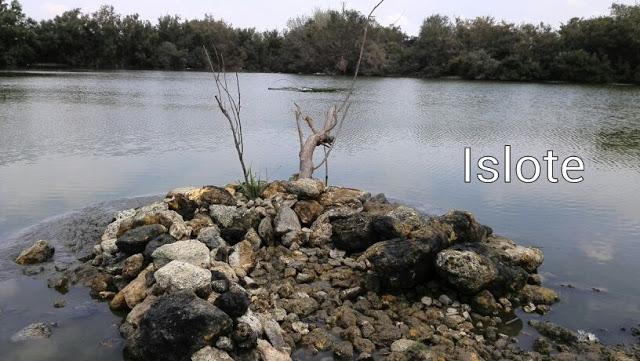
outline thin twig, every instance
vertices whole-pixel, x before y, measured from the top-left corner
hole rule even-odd
[[[217,93],[214,97],[219,109],[228,122],[233,136],[234,144],[242,170],[245,184],[249,184],[250,173],[245,166],[244,157],[244,147],[242,123],[240,114],[241,106],[241,94],[240,90],[239,77],[237,72],[235,73],[236,81],[237,101],[231,93],[229,89],[223,55],[218,52],[215,46],[213,46],[214,53],[216,57],[218,66],[217,71],[205,46],[203,44],[203,49],[216,84]],[[230,112],[228,107],[232,108]]]

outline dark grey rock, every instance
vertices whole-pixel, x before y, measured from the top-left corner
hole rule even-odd
[[[150,224],[131,229],[126,232],[119,237],[116,242],[116,245],[120,251],[126,254],[135,254],[144,252],[147,245],[151,240],[168,231],[164,226],[157,224]]]
[[[334,345],[333,350],[334,354],[338,360],[352,360],[354,352],[353,347],[353,345],[348,341],[341,341]]]
[[[301,225],[297,215],[291,208],[283,205],[278,211],[274,221],[275,229],[275,233],[281,235],[294,231],[301,231]]]
[[[529,325],[531,326],[541,334],[556,342],[564,344],[569,345],[575,344],[578,340],[578,335],[574,332],[570,330],[558,325],[548,321],[530,320]]]
[[[168,234],[163,234],[151,240],[145,247],[143,254],[144,258],[146,262],[150,262],[152,259],[152,253],[157,249],[164,245],[173,243],[178,240]]]
[[[197,297],[191,292],[181,292],[161,296],[153,303],[142,318],[138,330],[126,342],[124,352],[125,358],[132,360],[156,360],[160,361],[189,360],[192,354],[206,346],[218,337],[231,331],[233,322],[228,315],[215,306]]]
[[[455,210],[447,213],[447,214],[434,218],[430,223],[450,226],[453,232],[451,237],[457,242],[477,242],[481,241],[492,234],[493,232],[491,228],[477,222],[471,213],[464,211]]]
[[[416,284],[432,278],[436,274],[433,270],[433,262],[436,253],[439,249],[438,243],[430,243],[411,240],[394,239],[377,243],[368,248],[365,252],[362,257],[366,259],[372,264],[373,268],[381,283],[382,287],[390,289],[406,289],[414,287]]]
[[[215,301],[214,304],[230,316],[235,318],[242,316],[246,312],[248,308],[250,303],[250,299],[248,295],[244,292],[237,290],[232,289],[220,295]]]
[[[47,280],[47,287],[52,288],[61,293],[64,294],[68,292],[69,283],[69,279],[64,275],[58,274],[51,277]]]
[[[233,332],[232,337],[237,347],[241,349],[250,349],[254,348],[257,344],[258,335],[249,324],[243,322],[239,322],[236,326]]]

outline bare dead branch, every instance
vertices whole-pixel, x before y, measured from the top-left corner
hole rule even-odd
[[[215,46],[213,48],[215,56],[217,60],[218,69],[217,71],[205,46],[203,44],[203,49],[207,59],[210,69],[213,74],[216,86],[217,92],[214,98],[220,111],[227,120],[233,136],[234,145],[242,170],[245,182],[249,184],[249,174],[244,161],[244,147],[242,123],[240,114],[241,106],[241,96],[238,72],[235,73],[236,81],[236,99],[229,90],[223,54],[219,54]]]
[[[374,13],[385,0],[380,0],[367,15],[358,57],[353,76],[349,89],[341,103],[336,106],[332,106],[327,112],[322,131],[317,130],[312,118],[305,115],[296,103],[296,121],[300,142],[300,167],[298,176],[301,178],[311,178],[315,170],[325,164],[325,182],[328,182],[328,159],[335,145],[342,128],[351,104],[350,100],[354,92],[357,79],[360,69],[365,50],[368,33],[368,29]],[[315,148],[322,145],[324,153],[321,161],[316,165],[314,165],[313,156]],[[304,136],[302,131],[300,118],[304,119],[312,133],[304,142],[303,139]],[[330,134],[335,130],[334,135]]]
[[[296,107],[295,114],[297,130],[298,130],[299,140],[300,147],[302,148],[304,142],[303,137],[304,139],[303,129],[302,131],[301,121],[302,113],[298,105],[294,103]]]

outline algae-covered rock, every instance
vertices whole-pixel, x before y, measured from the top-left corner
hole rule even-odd
[[[29,247],[21,252],[19,256],[15,260],[17,264],[24,265],[40,263],[46,262],[52,258],[55,251],[54,247],[50,245],[48,241],[44,240],[39,240]]]

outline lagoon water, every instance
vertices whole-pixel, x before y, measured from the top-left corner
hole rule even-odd
[[[524,244],[542,247],[546,258],[541,270],[547,286],[557,289],[562,299],[547,316],[520,315],[523,320],[538,316],[572,328],[588,330],[607,343],[635,342],[628,329],[640,323],[640,98],[640,87],[613,85],[534,84],[437,80],[360,78],[346,124],[330,162],[330,183],[377,191],[435,214],[451,208],[468,209],[496,232]],[[163,193],[173,187],[187,185],[224,184],[241,178],[227,125],[214,106],[212,78],[205,72],[100,72],[13,73],[0,75],[0,244],[22,230],[45,219],[99,202]],[[119,359],[118,317],[109,313],[107,305],[88,300],[88,290],[75,289],[67,296],[58,296],[41,281],[17,274],[0,273],[0,349],[7,350],[13,359],[35,359],[46,354],[63,359],[70,355],[97,353],[95,359]],[[326,108],[341,98],[342,93],[305,93],[271,90],[267,87],[308,86],[347,87],[348,78],[274,74],[241,74],[246,156],[253,169],[267,179],[287,178],[297,169],[297,136],[293,114],[294,101],[319,119]],[[562,158],[577,155],[585,161],[584,181],[577,184],[545,182],[545,172],[537,183],[464,183],[463,148],[469,145],[475,156],[490,155],[501,157],[504,144],[511,144],[514,156],[533,155],[540,159],[550,149]],[[10,335],[29,323],[40,320],[59,321],[53,337],[36,347],[9,343]],[[59,311],[52,307],[52,299],[68,298],[68,307]],[[80,306],[93,310],[78,318],[70,317]],[[0,252],[5,264],[14,255]],[[525,327],[520,333],[525,340],[530,331]]]

